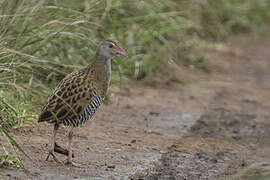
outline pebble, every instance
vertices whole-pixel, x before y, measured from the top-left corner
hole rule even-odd
[[[148,113],[153,116],[158,116],[160,113],[159,112],[151,111]]]
[[[107,168],[111,168],[113,169],[117,166],[113,165],[107,165]]]

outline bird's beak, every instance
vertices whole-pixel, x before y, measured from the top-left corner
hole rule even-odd
[[[123,50],[121,49],[120,49],[116,51],[116,54],[119,54],[123,56],[128,57],[127,53]]]

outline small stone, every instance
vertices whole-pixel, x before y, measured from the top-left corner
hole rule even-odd
[[[131,143],[136,143],[136,142],[135,138],[134,140],[131,140]]]
[[[165,154],[169,152],[167,151],[160,150],[161,155],[162,154]]]
[[[238,132],[238,130],[233,130],[232,132],[235,134],[239,133]]]
[[[220,151],[216,153],[216,156],[219,158],[224,158],[225,155],[224,152]]]
[[[145,180],[143,179],[147,176],[147,172],[142,170],[137,170],[133,176],[135,177],[133,178],[140,180],[138,179],[143,180]]]
[[[269,166],[269,163],[265,163],[267,162],[263,163],[262,162],[262,166]]]
[[[130,105],[126,105],[125,108],[130,109],[131,109],[131,106]]]
[[[215,158],[214,158],[210,160],[212,161],[210,162],[216,163],[219,161]]]
[[[110,176],[106,179],[111,180],[115,180],[115,177],[114,176]]]
[[[151,111],[148,113],[153,116],[158,116],[160,113],[159,112]]]
[[[127,161],[128,159],[129,161],[128,157],[127,157],[123,155],[119,157],[123,158],[122,159]]]
[[[195,96],[191,96],[189,97],[191,100],[195,99]]]
[[[161,150],[155,147],[152,147],[152,150],[159,151]]]
[[[232,137],[233,139],[238,141],[238,140],[242,139],[238,136],[234,136],[234,134]]]
[[[113,165],[107,165],[107,168],[109,168],[113,169],[117,166]]]

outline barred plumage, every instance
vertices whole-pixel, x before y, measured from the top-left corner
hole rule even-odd
[[[84,109],[82,114],[77,117],[77,118],[72,120],[69,118],[63,119],[63,124],[66,126],[72,126],[76,127],[83,124],[93,116],[99,107],[103,102],[104,101],[104,97],[96,95],[97,96],[93,96],[92,100]]]
[[[116,41],[108,40],[104,40],[99,46],[95,57],[91,63],[86,67],[80,69],[66,76],[58,85],[53,93],[49,97],[39,116],[38,122],[46,121],[46,122],[55,124],[54,135],[52,139],[52,149],[49,154],[56,158],[53,154],[53,149],[55,152],[55,140],[56,132],[60,124],[68,126],[76,127],[83,124],[90,119],[95,113],[103,102],[110,82],[111,72],[111,58],[117,54],[126,55],[126,54]],[[71,158],[72,154],[71,149],[72,129],[69,134],[69,144],[68,163],[71,163]],[[61,146],[57,146],[59,152],[65,152],[65,150],[61,150]]]

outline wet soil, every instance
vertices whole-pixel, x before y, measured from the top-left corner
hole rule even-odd
[[[112,87],[110,91],[110,99],[108,105],[103,105],[94,118],[83,126],[75,130],[73,149],[74,149],[74,161],[82,164],[86,167],[79,168],[61,165],[51,160],[45,161],[48,151],[52,127],[46,124],[26,124],[21,132],[16,132],[13,136],[30,156],[33,162],[24,157],[25,167],[30,173],[26,174],[21,171],[10,168],[1,169],[0,176],[4,179],[81,179],[97,180],[101,179],[158,180],[203,180],[228,179],[239,170],[254,162],[270,162],[270,124],[269,120],[270,98],[270,50],[270,33],[255,37],[244,35],[232,38],[222,49],[200,52],[208,56],[210,67],[209,72],[204,72],[191,68],[175,67],[173,76],[164,74],[164,80],[156,81],[153,87],[140,84],[130,84],[121,89]],[[67,143],[68,128],[61,128],[58,135],[57,142],[63,146]],[[182,84],[174,81],[182,82],[182,78],[189,79],[189,83]],[[56,155],[63,162],[67,157]]]

